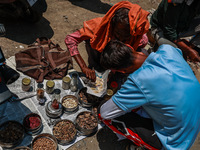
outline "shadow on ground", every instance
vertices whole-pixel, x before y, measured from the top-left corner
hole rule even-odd
[[[108,12],[107,11],[112,7],[112,4],[103,3],[99,0],[69,0],[72,4],[86,9],[96,13],[104,14]]]
[[[6,29],[6,35],[5,37],[11,40],[21,43],[26,44],[30,44],[34,42],[36,38],[41,37],[45,37],[50,38],[54,35],[54,31],[52,29],[48,20],[43,17],[39,22],[35,23],[29,23],[21,21],[20,22],[14,21],[10,22],[12,21],[7,22],[4,24]]]
[[[99,144],[99,149],[104,150],[126,150],[126,146],[130,144],[132,144],[132,142],[131,141],[126,139],[127,140],[118,141],[117,142],[118,138],[112,130],[105,126],[101,129],[100,129],[96,135],[97,140]]]

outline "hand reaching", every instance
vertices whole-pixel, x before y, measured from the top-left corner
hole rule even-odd
[[[96,81],[96,76],[95,71],[88,68],[89,67],[84,67],[83,69],[82,67],[82,71],[86,76],[86,77],[93,81]]]

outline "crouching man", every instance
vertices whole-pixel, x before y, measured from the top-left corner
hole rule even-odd
[[[156,53],[151,53],[148,57],[139,52],[132,51],[130,46],[118,41],[110,41],[101,55],[101,65],[107,69],[122,70],[132,70],[132,71],[127,80],[118,92],[109,100],[102,104],[99,108],[99,116],[107,126],[113,130],[116,133],[120,134],[134,142],[137,146],[142,146],[148,149],[165,149],[170,150],[174,149],[185,150],[190,148],[194,142],[200,130],[200,111],[199,107],[200,99],[199,92],[200,94],[200,85],[193,72],[183,57],[180,49],[167,45],[161,45],[158,49]],[[147,115],[142,115],[132,111],[132,109],[142,108],[141,110],[145,111]]]

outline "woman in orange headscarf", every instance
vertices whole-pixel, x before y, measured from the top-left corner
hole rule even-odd
[[[95,72],[92,68],[98,71],[103,71],[103,69],[100,65],[100,54],[103,50],[108,42],[112,39],[116,39],[121,41],[127,44],[132,46],[135,51],[140,47],[144,47],[148,41],[147,37],[145,35],[149,28],[149,23],[147,17],[149,13],[141,8],[138,4],[133,4],[128,1],[121,1],[113,6],[106,14],[104,17],[92,19],[84,22],[83,28],[67,36],[65,40],[66,45],[71,54],[79,65],[83,73],[85,73],[88,78],[95,80]],[[79,43],[86,40],[86,49],[88,53],[88,59],[89,67],[87,67],[84,61],[80,55],[77,48]]]

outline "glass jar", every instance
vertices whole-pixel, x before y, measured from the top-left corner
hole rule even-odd
[[[76,92],[78,89],[78,74],[77,73],[73,73],[72,76],[70,84],[70,89],[72,92]]]
[[[22,90],[27,92],[30,91],[31,85],[31,79],[29,78],[23,78],[22,81]]]
[[[46,82],[46,93],[51,94],[52,93],[54,89],[55,83],[53,80],[50,80]]]
[[[62,83],[62,87],[65,91],[66,90],[70,89],[70,84],[71,80],[70,77],[66,77],[68,76],[64,77],[63,76]]]
[[[61,90],[59,89],[55,89],[54,92],[52,99],[52,103],[55,99],[57,102],[60,102],[60,96]]]
[[[40,103],[41,105],[45,103],[45,101],[44,92],[45,92],[43,88],[43,84],[39,83],[38,86],[37,91],[36,89],[37,96],[37,100],[39,101],[39,105]]]
[[[104,100],[108,100],[112,97],[114,93],[112,89],[107,89],[107,92],[105,96],[104,95]]]

